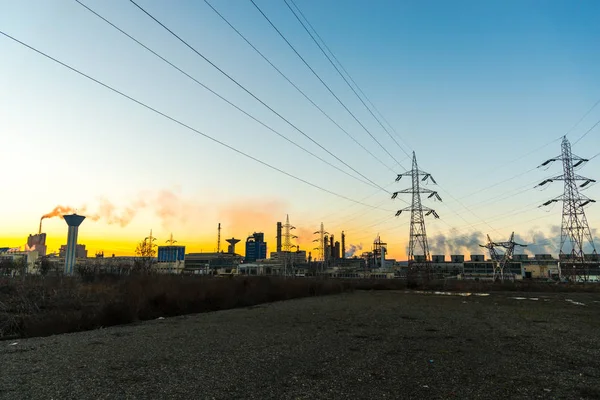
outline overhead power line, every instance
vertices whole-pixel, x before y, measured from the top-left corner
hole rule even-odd
[[[354,85],[359,92],[381,118],[389,127],[402,142],[410,149],[411,147],[406,140],[402,139],[400,136],[391,124],[384,116],[361,88],[346,69],[333,52],[328,46],[327,44],[307,18],[302,11],[294,1],[295,0],[289,0],[294,6],[317,37],[333,58],[338,64],[342,70]],[[410,155],[407,156],[410,158]]]
[[[594,129],[599,125],[600,125],[600,120],[599,120],[589,129],[580,137],[573,143],[573,145],[577,144],[580,141],[586,136]]]
[[[163,28],[187,47],[207,62],[213,67],[244,91],[276,115],[294,129],[312,142],[351,170],[382,190],[384,190],[381,186],[374,182],[341,159],[302,130],[279,113],[231,76],[186,41],[138,4],[133,0],[129,1]]]
[[[598,100],[597,100],[579,120],[569,129],[565,135],[566,136],[568,136],[573,130],[577,128],[577,127],[600,103],[600,99]]]
[[[359,142],[345,129],[338,123],[318,105],[286,75],[267,57],[253,44],[223,15],[207,0],[204,0],[207,5],[232,29],[258,54],[289,83],[304,97],[328,119],[340,129],[344,133],[359,146],[378,162],[392,172],[396,173],[392,168],[381,160],[381,158],[376,156],[363,145]]]
[[[379,189],[381,187],[372,182],[363,180],[355,176],[326,160],[292,140],[246,111],[212,89],[177,66],[164,57],[159,54],[131,35],[83,3],[79,0],[74,0],[80,5],[133,41],[188,78],[239,111],[275,134],[306,153],[346,175],[360,182]]]
[[[302,20],[286,0],[283,0],[289,9],[291,11],[298,21],[327,59],[347,85],[348,86],[371,115],[379,124],[398,147],[406,155],[410,158],[410,155],[391,134],[381,121],[373,112],[367,105],[354,88],[349,82],[331,58],[316,39],[307,27]],[[307,18],[303,16],[305,19]]]
[[[9,39],[58,64],[119,95],[161,116],[222,146],[262,165],[266,167],[312,187],[340,198],[369,207],[376,208],[376,207],[361,202],[341,194],[332,191],[294,175],[257,158],[211,136],[161,111],[116,89],[109,85],[75,68],[20,40],[0,30],[0,34]]]
[[[389,156],[394,160],[396,164],[402,167],[400,163],[377,139],[370,131],[342,101],[324,81],[288,40],[254,1],[255,0],[250,0],[255,7],[273,28],[286,43],[325,87],[331,94],[363,129],[384,151]]]

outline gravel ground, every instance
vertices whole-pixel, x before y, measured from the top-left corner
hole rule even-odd
[[[67,335],[0,342],[0,399],[356,399],[363,398],[552,399],[600,398],[600,296],[587,294],[523,294],[499,293],[484,297],[466,297],[382,291],[356,293],[288,301],[240,309],[172,318]]]

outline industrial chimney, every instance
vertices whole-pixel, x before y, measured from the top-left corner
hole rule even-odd
[[[277,234],[276,238],[277,242],[276,241],[277,245],[276,249],[277,253],[281,253],[282,249],[282,222],[277,222]]]
[[[330,240],[330,244],[329,247],[330,251],[329,254],[331,259],[335,259],[335,248],[334,239],[334,235],[332,234],[329,239]]]
[[[344,259],[345,257],[345,248],[346,250],[345,243],[345,235],[344,231],[342,231],[341,238],[341,258]]]
[[[64,271],[65,275],[72,275],[76,259],[77,238],[78,234],[78,228],[85,218],[85,216],[74,214],[71,215],[66,215],[63,217],[68,225],[68,232],[67,245],[65,259],[65,269]]]

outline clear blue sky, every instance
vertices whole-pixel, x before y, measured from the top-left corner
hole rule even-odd
[[[1,239],[16,244],[36,228],[38,218],[58,204],[88,207],[90,214],[98,207],[99,197],[107,198],[119,211],[142,196],[149,204],[125,229],[99,220],[82,226],[82,240],[101,243],[108,235],[132,243],[153,227],[163,239],[172,231],[191,247],[214,241],[216,222],[223,222],[226,236],[244,237],[254,229],[274,236],[274,223],[289,213],[293,223],[302,229],[306,249],[320,221],[337,233],[346,228],[350,243],[369,244],[378,232],[389,244],[391,254],[401,257],[408,238],[408,215],[391,219],[402,203],[308,156],[246,117],[140,47],[73,1],[0,1],[0,28],[9,34],[210,135],[301,178],[353,199],[362,200],[385,209],[374,210],[334,197],[256,164],[120,97],[4,37],[0,37],[0,125],[4,151],[0,160],[5,188],[11,188],[0,211]],[[559,206],[546,213],[535,205],[562,193],[560,182],[545,191],[526,190],[545,177],[562,173],[558,164],[547,171],[536,170],[506,182],[501,181],[527,171],[560,152],[560,142],[539,148],[566,133],[600,97],[600,3],[593,1],[296,1],[299,7],[359,85],[418,157],[421,168],[436,176],[444,203],[424,202],[436,209],[443,219],[428,225],[429,235],[445,234],[452,227],[463,233],[479,231],[502,237],[514,230],[527,237],[533,229],[552,236],[551,226],[560,224]],[[334,154],[377,183],[387,187],[395,177],[315,109],[228,27],[204,2],[139,0],[139,4]],[[81,1],[210,87],[285,135],[343,169],[347,168],[315,146],[242,91],[127,1]],[[212,4],[338,123],[387,165],[394,165],[391,159],[343,109],[248,1],[212,0]],[[368,129],[400,161],[406,157],[350,91],[282,1],[256,0],[257,4]],[[600,151],[599,127],[573,147],[575,153],[588,158]],[[600,105],[568,136],[575,141],[600,118]],[[598,179],[600,156],[579,173]],[[600,207],[588,208],[588,218],[593,229],[600,223]],[[49,221],[47,230],[64,241],[61,221]],[[126,253],[129,245],[96,244],[97,248]],[[586,194],[600,199],[600,190],[593,186]],[[162,190],[174,192],[173,198],[159,197]],[[390,189],[403,189],[407,183],[401,182]]]

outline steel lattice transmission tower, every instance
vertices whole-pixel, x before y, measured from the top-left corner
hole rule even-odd
[[[480,246],[488,249],[494,266],[493,277],[494,281],[499,280],[514,280],[514,275],[510,270],[510,264],[516,246],[527,247],[525,245],[514,242],[514,231],[510,237],[509,241],[503,242],[493,242],[488,234],[487,237],[489,242],[485,245],[480,245]],[[495,248],[500,247],[504,248],[504,254],[499,254]]]
[[[292,255],[292,251],[298,247],[292,243],[293,240],[299,238],[291,233],[292,230],[296,229],[296,227],[291,225],[289,221],[289,215],[286,215],[286,222],[283,226],[284,231],[283,238],[282,248],[284,257],[284,267],[287,275],[288,267],[293,268]]]
[[[587,281],[587,268],[585,268],[584,242],[588,242],[591,248],[594,261],[598,260],[593,238],[585,214],[584,207],[595,201],[580,193],[579,190],[596,181],[573,173],[575,168],[585,163],[589,160],[572,154],[570,143],[565,136],[562,141],[562,150],[561,155],[545,161],[541,166],[545,166],[555,161],[562,161],[563,167],[563,174],[545,180],[535,187],[543,186],[554,181],[564,181],[564,194],[546,202],[541,206],[546,206],[552,203],[563,201],[561,232],[561,237],[559,257],[559,273],[573,279],[582,278]],[[565,250],[566,242],[569,242],[570,248]],[[578,181],[584,181],[579,186]]]
[[[424,217],[430,215],[439,218],[435,210],[427,207],[423,207],[421,201],[421,194],[428,194],[428,198],[434,197],[441,201],[441,198],[436,191],[421,187],[421,182],[431,180],[432,183],[436,184],[435,180],[429,173],[419,170],[415,153],[413,151],[412,169],[397,176],[396,181],[400,181],[403,176],[411,176],[412,184],[411,188],[395,192],[391,195],[394,200],[399,194],[412,194],[412,204],[408,207],[397,211],[396,216],[399,216],[403,211],[411,211],[410,236],[408,257],[409,267],[415,263],[423,263],[427,264],[430,260],[430,256],[426,232],[425,221]]]
[[[319,254],[319,260],[324,261],[325,256],[324,252],[325,246],[325,235],[326,235],[330,234],[328,232],[324,230],[324,226],[322,222],[320,225],[320,230],[313,233],[314,234],[319,235],[319,237],[318,238],[313,240],[313,242],[317,242],[318,243],[318,247],[314,248],[314,250],[318,250]]]
[[[296,229],[296,227],[291,225],[289,221],[289,215],[286,215],[286,222],[283,226],[284,230],[282,248],[283,251],[289,253],[297,247],[292,242],[292,240],[299,238],[291,233],[292,230]]]

